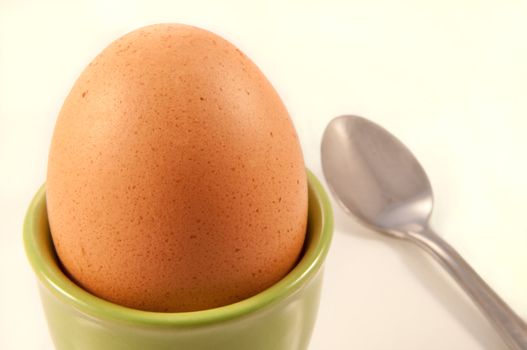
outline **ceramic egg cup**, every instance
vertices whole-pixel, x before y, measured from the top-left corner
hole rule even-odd
[[[307,234],[302,257],[292,271],[276,284],[254,296],[230,305],[201,311],[174,313],[163,313],[143,311],[124,307],[101,299],[80,288],[65,275],[61,269],[50,235],[46,210],[45,185],[38,191],[29,207],[24,224],[24,242],[27,255],[39,281],[39,289],[50,332],[57,350],[86,349],[102,350],[177,349],[210,350],[303,350],[307,349],[315,321],[319,303],[323,271],[323,264],[330,245],[333,227],[332,211],[325,191],[313,174],[308,171],[309,202]]]

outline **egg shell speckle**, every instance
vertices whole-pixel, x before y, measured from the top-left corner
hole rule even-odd
[[[256,294],[280,280],[297,262],[304,240],[307,217],[307,186],[305,168],[297,136],[286,109],[274,89],[257,67],[238,49],[217,35],[191,26],[164,24],[141,28],[115,41],[93,60],[81,75],[66,99],[57,121],[50,150],[47,183],[47,206],[52,236],[59,257],[66,271],[76,283],[95,295],[124,306],[153,311],[193,311],[229,304]]]

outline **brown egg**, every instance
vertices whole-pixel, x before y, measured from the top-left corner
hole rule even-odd
[[[115,41],[93,60],[77,80],[65,102],[58,118],[50,150],[47,184],[47,206],[52,236],[59,257],[68,275],[86,290],[104,299],[133,308],[155,311],[189,311],[216,307],[243,300],[271,286],[289,272],[299,258],[305,235],[307,215],[307,189],[305,168],[299,142],[287,111],[273,87],[255,65],[233,45],[215,34],[190,26],[163,23],[139,29]]]

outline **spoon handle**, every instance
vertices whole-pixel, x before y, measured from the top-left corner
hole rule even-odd
[[[429,227],[424,230],[419,232],[409,232],[409,236],[413,242],[426,249],[450,274],[466,292],[472,299],[493,325],[510,349],[519,350],[527,350],[527,324],[495,293],[477,273],[461,256],[457,251],[434,232]]]

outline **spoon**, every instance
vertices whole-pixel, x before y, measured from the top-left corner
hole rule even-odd
[[[431,185],[424,170],[408,148],[386,130],[372,122],[357,116],[341,116],[332,120],[324,132],[321,149],[323,171],[331,191],[343,208],[372,229],[393,237],[409,240],[428,251],[450,274],[471,298],[499,333],[511,350],[527,350],[527,325],[486,283],[453,248],[431,229],[428,222],[433,208],[433,195]]]

